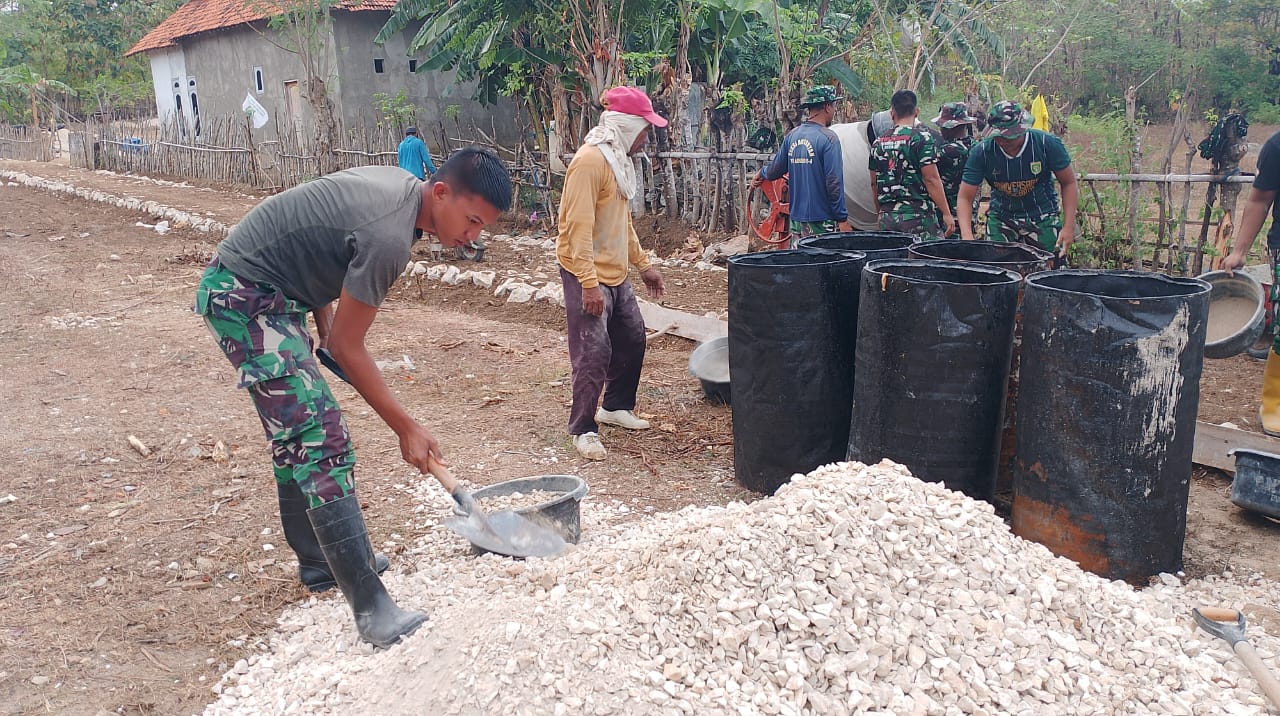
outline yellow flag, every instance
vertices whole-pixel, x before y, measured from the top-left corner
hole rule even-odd
[[[1038,94],[1032,103],[1031,112],[1033,119],[1033,128],[1039,130],[1048,132],[1050,129],[1049,115],[1043,95]]]

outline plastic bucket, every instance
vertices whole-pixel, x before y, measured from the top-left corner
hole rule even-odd
[[[1149,576],[1181,568],[1210,285],[1201,280],[1138,272],[1065,270],[1038,273],[1027,278],[1023,309],[1023,334],[1012,521],[1014,534],[1036,541],[1103,577],[1141,583]]]
[[[1231,493],[1231,501],[1238,506],[1280,520],[1280,455],[1248,449],[1233,449],[1228,453],[1235,456],[1235,472]]]
[[[1004,401],[1020,277],[1012,271],[956,262],[889,259],[867,263],[861,285],[853,403],[847,458],[872,464],[886,457],[907,466],[919,479],[940,483],[978,499],[991,500],[994,493]]]
[[[526,494],[536,491],[555,493],[555,497],[536,505],[515,510],[518,515],[538,515],[537,521],[555,529],[570,543],[577,544],[581,536],[580,503],[588,492],[588,484],[579,477],[568,475],[548,475],[514,479],[477,489],[472,494],[483,510],[483,499],[521,493]],[[454,509],[455,514],[462,514],[455,504]]]

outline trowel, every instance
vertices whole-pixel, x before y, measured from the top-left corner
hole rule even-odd
[[[484,512],[470,493],[461,486],[444,465],[431,457],[428,465],[430,472],[450,494],[464,515],[446,518],[443,524],[479,549],[512,557],[550,557],[563,552],[566,543],[562,536],[553,530],[511,510],[504,510],[490,514]]]

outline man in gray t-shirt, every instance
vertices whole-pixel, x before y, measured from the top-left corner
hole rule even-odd
[[[348,381],[398,436],[404,460],[430,474],[442,455],[434,435],[406,412],[387,386],[365,346],[365,336],[391,286],[408,261],[416,229],[435,235],[446,248],[471,241],[512,204],[510,176],[495,155],[473,147],[456,152],[427,183],[396,167],[365,167],[334,173],[273,196],[254,208],[220,245],[197,290],[195,307],[238,372],[238,386],[249,391],[271,445],[283,532],[299,560],[299,579],[314,592],[338,586],[351,606],[362,638],[378,646],[389,646],[417,628],[426,617],[397,608],[376,575],[389,566],[385,556],[373,554],[354,490],[352,443],[336,401],[316,363],[306,314],[313,313],[321,348],[327,348]]]

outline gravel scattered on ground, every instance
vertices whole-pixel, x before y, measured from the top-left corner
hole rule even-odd
[[[1272,610],[1280,600],[1280,586],[1260,578],[1216,577],[1185,584],[1170,574],[1142,591],[1088,574],[1039,545],[1015,538],[988,505],[911,477],[904,467],[887,462],[871,467],[850,463],[823,467],[756,503],[683,510],[621,525],[598,523],[605,509],[584,503],[592,522],[579,547],[555,560],[518,562],[489,555],[472,559],[465,547],[436,528],[409,554],[419,571],[389,576],[388,585],[401,605],[427,609],[432,620],[396,648],[376,653],[356,641],[350,615],[340,597],[313,600],[281,617],[280,631],[257,656],[229,670],[206,714],[310,713],[555,714],[799,714],[864,713],[922,714],[1259,714],[1266,706],[1252,679],[1223,643],[1195,630],[1190,608],[1211,603]],[[1250,636],[1265,660],[1275,669],[1280,636],[1255,630]]]

